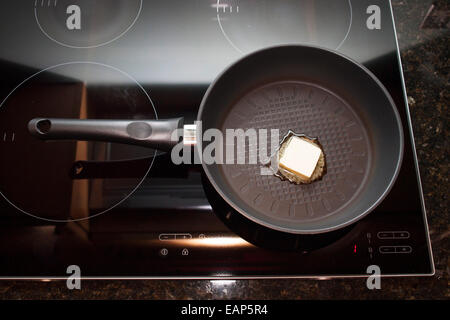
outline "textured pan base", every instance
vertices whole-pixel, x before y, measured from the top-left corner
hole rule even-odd
[[[350,202],[356,197],[365,184],[369,169],[370,149],[370,141],[362,122],[349,105],[332,93],[313,84],[291,81],[284,81],[269,84],[253,91],[240,99],[232,108],[223,123],[222,130],[227,128],[260,129],[279,129],[281,138],[290,130],[319,138],[327,158],[327,174],[320,180],[308,185],[295,185],[271,175],[261,175],[261,164],[221,165],[228,184],[242,199],[245,203],[272,218],[297,222],[317,220],[339,213]],[[246,147],[246,163],[248,163],[248,151],[258,149],[255,144]],[[262,148],[270,150],[265,154],[272,154],[271,145]]]

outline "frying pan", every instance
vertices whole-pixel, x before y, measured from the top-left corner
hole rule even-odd
[[[217,193],[234,209],[249,219],[263,226],[282,232],[297,234],[315,234],[336,230],[352,224],[369,213],[380,203],[390,190],[399,172],[403,155],[403,131],[399,114],[390,95],[377,78],[363,66],[336,52],[317,47],[296,45],[287,45],[268,48],[252,53],[228,67],[210,86],[205,94],[200,106],[197,119],[202,122],[202,132],[213,127],[222,131],[231,128],[279,129],[282,134],[290,130],[318,138],[324,149],[327,161],[327,173],[322,180],[308,185],[295,185],[274,176],[260,174],[261,164],[202,164],[204,172]],[[183,118],[148,121],[57,119],[37,118],[31,120],[28,126],[30,133],[41,139],[49,140],[57,139],[94,140],[134,144],[168,151],[179,142],[170,140],[173,130],[183,127]]]

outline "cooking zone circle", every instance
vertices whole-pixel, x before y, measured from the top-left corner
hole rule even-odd
[[[262,0],[257,1],[235,0],[216,0],[216,19],[223,35],[233,48],[242,54],[270,46],[286,44],[294,44],[317,45],[331,49],[339,49],[345,41],[351,29],[353,17],[352,12],[352,5],[350,0],[331,1],[327,0],[286,0],[282,1]]]
[[[34,6],[34,10],[36,22],[41,31],[51,40],[63,46],[74,48],[94,48],[108,44],[120,38],[131,29],[139,17],[142,9],[142,0],[81,0],[77,1],[67,0],[35,0]]]
[[[65,117],[83,119],[157,119],[157,112],[150,97],[142,86],[126,73],[114,67],[94,62],[71,62],[47,68],[32,75],[13,90],[0,105],[0,128],[2,128],[0,144],[0,193],[12,205],[25,214],[48,221],[61,222],[87,219],[105,212],[115,207],[129,197],[141,183],[151,168],[156,151],[152,149],[113,143],[77,141],[42,141],[30,135],[26,124],[34,117]],[[101,167],[110,163],[117,164],[124,163],[134,167],[121,170],[114,176],[103,175],[95,170],[97,163]],[[79,163],[90,164],[92,172],[84,172]],[[139,161],[139,166],[133,165]]]

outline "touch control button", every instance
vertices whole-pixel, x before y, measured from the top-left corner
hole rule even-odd
[[[409,246],[397,246],[396,249],[396,253],[410,253],[412,252],[412,248]]]
[[[394,235],[394,233],[392,232],[378,232],[377,235],[378,238],[381,239],[393,239]]]
[[[396,252],[396,248],[393,246],[383,246],[379,247],[379,252],[383,254],[397,253]]]
[[[164,248],[163,247],[160,251],[160,255],[164,257],[168,255],[168,249]]]
[[[192,235],[190,234],[176,234],[176,239],[179,240],[192,239]]]
[[[377,232],[377,237],[380,239],[407,239],[410,237],[410,233],[406,231],[395,231],[389,232],[387,231]]]
[[[412,252],[412,248],[409,246],[382,246],[380,247],[379,248],[379,252],[383,254],[402,253],[410,253]]]
[[[397,239],[408,239],[410,236],[409,232],[405,231],[400,231],[402,232],[394,232],[394,238]]]
[[[175,240],[175,234],[160,234],[159,236],[159,240],[163,241],[170,240]]]

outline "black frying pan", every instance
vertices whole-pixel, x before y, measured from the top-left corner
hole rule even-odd
[[[285,134],[290,130],[319,138],[327,158],[327,173],[322,180],[308,185],[294,185],[270,175],[260,175],[261,164],[202,164],[205,174],[217,192],[230,205],[241,214],[260,225],[279,231],[297,234],[323,233],[344,227],[362,218],[374,209],[388,193],[398,175],[403,155],[403,133],[400,118],[392,99],[385,88],[370,71],[341,54],[320,48],[307,46],[280,46],[262,50],[248,55],[226,69],[209,87],[200,105],[198,120],[202,121],[202,130],[217,128],[223,131],[232,128],[278,129]],[[58,119],[37,118],[29,121],[29,131],[40,139],[65,139],[111,141],[140,145],[169,151],[177,142],[170,139],[172,131],[183,126],[183,119],[141,121]]]

